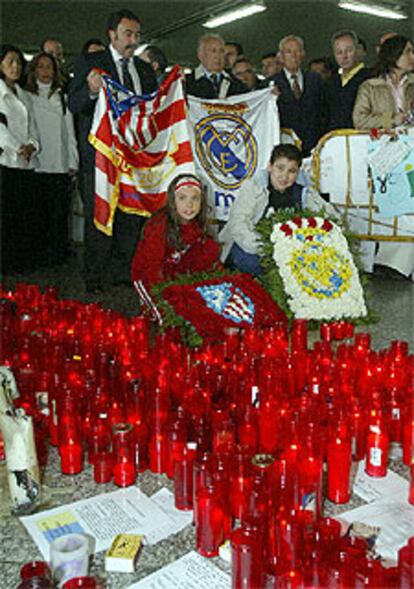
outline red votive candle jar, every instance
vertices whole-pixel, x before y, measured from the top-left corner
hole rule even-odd
[[[64,396],[61,400],[58,407],[58,436],[59,452],[61,460],[61,470],[63,474],[73,475],[79,473],[83,467],[83,455],[81,425],[80,424],[78,404],[75,395],[69,389],[62,392]]]
[[[320,336],[322,340],[326,342],[330,342],[333,340],[334,336],[334,332],[331,323],[322,323],[320,326]]]
[[[246,453],[238,452],[232,456],[231,473],[231,489],[230,494],[231,512],[232,516],[240,520],[244,520],[244,514],[248,501],[248,495],[251,491],[252,473],[251,455]]]
[[[377,424],[371,425],[370,424],[367,436],[366,449],[366,458],[365,471],[369,476],[376,477],[384,477],[387,473],[387,464],[389,439],[387,434],[383,429],[379,422]]]
[[[264,566],[265,560],[263,557],[263,533],[259,526],[251,522],[245,521],[243,526],[233,531],[231,535],[231,544],[232,554],[231,558],[232,570],[232,589],[242,589],[259,588],[263,587],[264,581]]]
[[[83,576],[81,577],[77,577],[70,579],[63,585],[62,589],[100,589],[101,586],[95,578],[90,576]]]
[[[112,429],[114,466],[113,470],[114,482],[117,486],[126,487],[134,484],[136,475],[135,458],[135,438],[132,424],[123,423],[114,425]]]
[[[214,484],[208,484],[197,493],[196,504],[197,511],[196,522],[196,548],[199,553],[206,557],[211,557],[218,556],[219,548],[224,540],[224,529],[226,516],[220,491]]]
[[[403,427],[403,463],[408,466],[411,466],[414,462],[414,419],[411,415],[407,417]]]
[[[81,444],[68,440],[67,444],[59,444],[59,451],[61,462],[61,471],[63,474],[72,475],[76,474],[82,471],[83,465],[83,450]]]
[[[174,467],[174,486],[175,508],[182,510],[189,510],[193,509],[193,466],[196,455],[197,445],[193,442],[188,442],[184,448],[181,459],[175,460]]]
[[[308,331],[307,320],[303,319],[293,319],[291,327],[291,352],[293,352],[307,349]]]
[[[413,505],[414,505],[414,464],[412,464],[410,468],[410,476],[409,497],[408,499],[410,504]]]
[[[337,437],[328,443],[327,450],[327,462],[328,466],[327,473],[327,498],[334,503],[340,504],[347,503],[350,499],[350,474],[352,458],[351,453],[351,444],[350,440]]]
[[[95,454],[93,461],[93,468],[94,478],[95,482],[99,484],[103,484],[107,483],[111,481],[113,476],[113,456],[112,452],[108,451]]]
[[[23,565],[20,570],[21,580],[25,581],[34,577],[41,577],[52,580],[51,570],[47,562],[43,561],[30,561]]]

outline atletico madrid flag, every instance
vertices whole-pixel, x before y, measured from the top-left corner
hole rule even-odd
[[[151,95],[141,96],[135,95],[117,82],[103,74],[104,85],[99,95],[89,139],[96,151],[95,172],[95,226],[108,235],[112,234],[113,220],[116,208],[120,208],[123,212],[149,217],[165,204],[167,186],[178,173],[194,173],[193,158],[186,115],[186,106],[179,67],[175,66],[157,91]]]
[[[272,326],[277,322],[287,322],[286,316],[260,284],[248,274],[230,274],[216,278],[190,284],[174,284],[165,288],[162,292],[162,298],[174,308],[175,313],[191,323],[200,336],[214,339],[221,337],[225,328],[233,327],[244,328],[253,327],[260,328]]]

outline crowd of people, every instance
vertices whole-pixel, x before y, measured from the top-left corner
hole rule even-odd
[[[379,40],[376,63],[371,68],[365,63],[366,49],[365,42],[350,30],[338,31],[331,37],[332,57],[313,58],[305,68],[305,41],[294,34],[280,39],[277,50],[263,55],[261,72],[255,71],[253,60],[246,56],[240,43],[209,33],[201,38],[197,50],[198,66],[184,78],[186,94],[208,99],[224,98],[272,86],[277,99],[281,127],[292,129],[301,141],[302,151],[290,145],[276,146],[269,158],[268,186],[247,186],[231,210],[230,219],[219,235],[220,247],[208,235],[204,187],[198,178],[190,175],[174,179],[169,189],[167,205],[147,223],[144,217],[116,210],[111,239],[94,226],[94,182],[95,152],[88,139],[98,95],[102,85],[102,70],[137,95],[154,92],[166,76],[168,61],[161,48],[150,45],[137,58],[135,54],[140,42],[141,21],[127,9],[110,14],[107,25],[108,43],[92,38],[85,43],[70,76],[65,69],[61,44],[55,39],[46,39],[28,67],[20,49],[12,45],[2,45],[0,65],[0,147],[2,224],[1,251],[3,272],[26,271],[41,265],[61,264],[68,252],[68,219],[73,177],[77,175],[83,200],[85,221],[84,250],[84,274],[86,291],[97,293],[104,288],[109,259],[113,284],[131,284],[131,278],[152,282],[170,277],[181,271],[186,272],[229,264],[255,275],[261,274],[254,225],[271,208],[303,207],[303,190],[296,182],[302,159],[310,154],[322,136],[330,130],[347,128],[391,130],[402,125],[411,125],[414,118],[414,50],[410,39],[396,33],[386,32]]]

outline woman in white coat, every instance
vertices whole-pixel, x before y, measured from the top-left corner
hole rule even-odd
[[[1,272],[26,271],[32,269],[35,263],[35,255],[33,246],[35,221],[35,197],[33,187],[33,170],[35,157],[39,148],[36,129],[31,116],[30,105],[27,95],[19,84],[23,74],[24,60],[22,53],[16,46],[2,44],[0,58],[0,172],[1,194]]]
[[[38,204],[38,220],[39,234],[38,255],[40,262],[46,265],[54,265],[65,260],[68,250],[68,225],[72,179],[78,168],[78,154],[72,115],[67,108],[67,101],[62,89],[62,82],[57,62],[52,55],[42,52],[31,61],[26,88],[31,98],[33,112],[40,139],[41,149],[35,168],[36,188]]]

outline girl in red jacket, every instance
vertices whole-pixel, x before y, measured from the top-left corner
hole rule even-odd
[[[168,187],[167,196],[167,204],[154,215],[146,224],[144,228],[143,236],[138,243],[132,266],[132,273],[133,281],[141,280],[147,288],[155,283],[173,279],[178,274],[185,274],[212,270],[221,266],[218,260],[220,252],[218,245],[206,232],[207,214],[207,205],[205,191],[197,177],[191,174],[184,174],[176,177]]]

